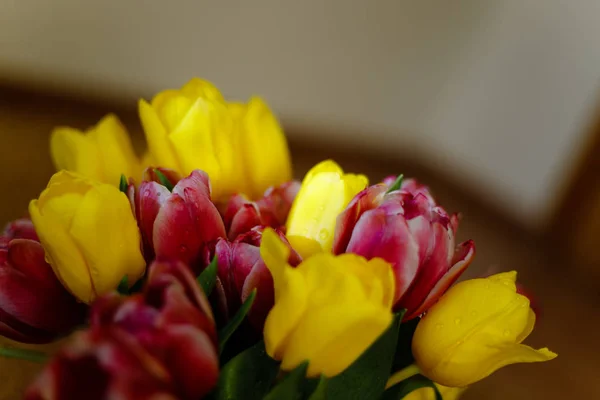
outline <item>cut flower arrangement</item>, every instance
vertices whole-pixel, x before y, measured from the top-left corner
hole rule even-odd
[[[545,348],[537,350],[522,344],[534,328],[536,317],[529,300],[517,287],[515,271],[455,283],[475,257],[474,242],[454,243],[460,218],[441,207],[425,185],[399,175],[370,184],[365,175],[346,173],[331,159],[315,165],[300,182],[294,181],[286,140],[274,115],[262,99],[254,96],[247,103],[227,102],[211,83],[195,78],[178,90],[163,90],[150,101],[139,101],[139,113],[149,150],[138,160],[124,126],[111,114],[85,132],[59,127],[51,134],[51,154],[58,171],[38,197],[30,203],[28,216],[8,224],[0,239],[0,335],[22,343],[43,344],[71,335],[54,355],[12,347],[0,348],[0,355],[46,363],[40,375],[25,391],[25,399],[312,399],[456,399],[469,386],[508,364],[549,361],[557,355]]]

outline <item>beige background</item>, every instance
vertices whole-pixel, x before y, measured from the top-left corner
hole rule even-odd
[[[492,202],[533,228],[544,225],[581,149],[590,112],[594,107],[600,69],[599,27],[600,2],[593,0],[419,0],[313,0],[203,1],[115,0],[93,1],[65,0],[4,0],[0,2],[0,71],[5,77],[34,79],[83,93],[95,92],[131,101],[141,95],[149,96],[160,89],[178,86],[194,75],[211,79],[229,95],[244,98],[253,93],[263,94],[288,124],[331,129],[329,138],[387,151],[401,157],[425,157],[439,170],[457,176]],[[307,135],[323,129],[303,130]]]

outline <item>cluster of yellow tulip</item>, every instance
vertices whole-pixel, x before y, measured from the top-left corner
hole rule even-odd
[[[51,136],[51,154],[58,171],[38,199],[31,202],[29,210],[47,260],[59,280],[72,295],[88,304],[117,287],[125,275],[132,284],[144,276],[147,266],[136,215],[128,196],[118,188],[122,175],[139,181],[146,167],[165,167],[185,177],[195,170],[207,172],[213,202],[226,202],[231,195],[242,193],[252,200],[259,199],[268,188],[290,181],[292,177],[291,161],[285,137],[276,119],[262,99],[253,97],[248,103],[227,102],[213,84],[194,78],[180,89],[162,91],[150,101],[139,101],[139,113],[148,144],[148,153],[140,159],[136,156],[126,130],[115,116],[109,115],[86,132],[58,127]],[[327,161],[316,165],[305,177],[284,225],[286,244],[273,229],[265,227],[260,245],[260,255],[272,277],[274,289],[274,303],[264,323],[264,340],[267,353],[289,371],[308,361],[307,377],[336,376],[353,364],[391,325],[401,297],[408,291],[407,274],[383,259],[334,250],[334,241],[339,241],[339,218],[352,200],[369,185],[365,175],[346,174],[335,162]],[[402,372],[390,379],[388,386],[417,373],[432,379],[446,400],[456,398],[468,386],[508,364],[549,360],[557,356],[547,349],[536,350],[521,343],[532,331],[536,320],[528,299],[515,290],[516,272],[511,272],[462,282],[450,287],[420,318],[412,339],[413,373]],[[381,203],[387,187],[379,186],[371,193]],[[405,398],[429,398],[428,389],[422,389]],[[292,267],[289,262],[292,249],[303,260]],[[444,247],[451,259],[454,249]]]

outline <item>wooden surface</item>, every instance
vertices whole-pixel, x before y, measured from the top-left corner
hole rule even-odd
[[[524,232],[464,192],[460,185],[455,185],[417,163],[402,161],[407,158],[388,159],[361,154],[360,149],[341,149],[337,147],[303,143],[292,143],[297,176],[301,176],[313,163],[332,156],[350,172],[364,171],[374,180],[389,174],[402,172],[407,176],[416,176],[430,185],[444,206],[450,211],[462,210],[464,218],[459,233],[459,240],[474,238],[477,244],[477,258],[467,274],[471,277],[512,269],[520,270],[520,281],[535,294],[543,310],[535,330],[527,342],[538,347],[548,346],[560,355],[557,359],[546,364],[509,366],[471,388],[463,398],[469,400],[484,399],[493,400],[566,399],[600,399],[600,381],[596,380],[600,373],[600,322],[597,311],[600,299],[595,285],[587,284],[585,277],[572,276],[570,261],[560,259],[552,247]],[[118,109],[115,104],[94,105],[80,100],[49,96],[32,96],[12,91],[0,91],[0,186],[2,190],[0,213],[0,225],[26,212],[28,201],[40,193],[53,171],[48,152],[48,134],[54,125],[69,125],[80,128],[94,124],[104,113]],[[27,362],[0,359],[0,400],[12,400],[20,397],[14,394],[34,375],[38,367]],[[142,139],[135,116],[130,109],[123,112],[125,124],[132,128],[135,143],[141,147]]]

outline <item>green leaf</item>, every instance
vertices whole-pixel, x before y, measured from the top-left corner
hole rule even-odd
[[[122,295],[126,296],[129,295],[129,291],[128,276],[126,275],[124,275],[117,288],[117,292]]]
[[[340,374],[330,379],[327,386],[327,398],[334,400],[349,400],[378,399],[384,391],[388,378],[389,378],[398,338],[398,333],[405,310],[396,313],[390,326],[350,367]]]
[[[123,174],[121,174],[119,186],[119,190],[127,195],[128,189],[128,184],[126,176]]]
[[[436,400],[443,400],[443,398],[435,384],[429,379],[419,374],[402,381],[387,389],[384,393],[382,400],[399,400],[405,398],[405,396],[418,389],[425,388],[431,388],[434,392]]]
[[[321,376],[316,387],[312,392],[312,393],[308,399],[309,400],[326,400],[327,398],[327,390],[328,380],[325,376]]]
[[[276,377],[279,370],[279,363],[268,356],[265,350],[264,343],[261,341],[238,355],[229,361],[221,370],[218,385],[216,389],[213,393],[213,399],[218,400],[235,400],[239,399],[256,400],[262,399],[268,392],[272,385]]]
[[[291,400],[299,400],[303,398],[304,391],[302,386],[306,378],[306,372],[308,368],[308,362],[304,362],[297,367],[283,378],[264,398],[264,400],[278,400],[282,399]]]
[[[153,169],[154,172],[158,178],[161,184],[167,188],[170,192],[173,190],[174,186],[166,176],[158,169]]]
[[[130,295],[131,294],[134,293],[142,292],[141,291],[143,288],[145,281],[145,277],[141,277],[129,290]]]
[[[415,318],[401,324],[399,331],[397,345],[392,368],[392,372],[398,371],[414,363],[414,358],[411,349],[412,339],[420,318]]]
[[[44,353],[32,350],[24,349],[12,348],[4,347],[0,347],[0,357],[19,359],[25,360],[38,363],[44,363],[48,361],[48,355]]]
[[[216,282],[218,263],[216,254],[213,259],[209,265],[203,270],[197,278],[197,282],[199,283],[207,297],[211,294]]]
[[[394,182],[387,191],[386,194],[400,189],[404,176],[405,175],[401,174],[400,175],[399,174]]]
[[[257,290],[255,288],[248,297],[237,312],[229,322],[220,330],[218,334],[219,340],[219,344],[220,354],[223,350],[227,341],[243,321],[250,309],[253,303],[256,296]]]

